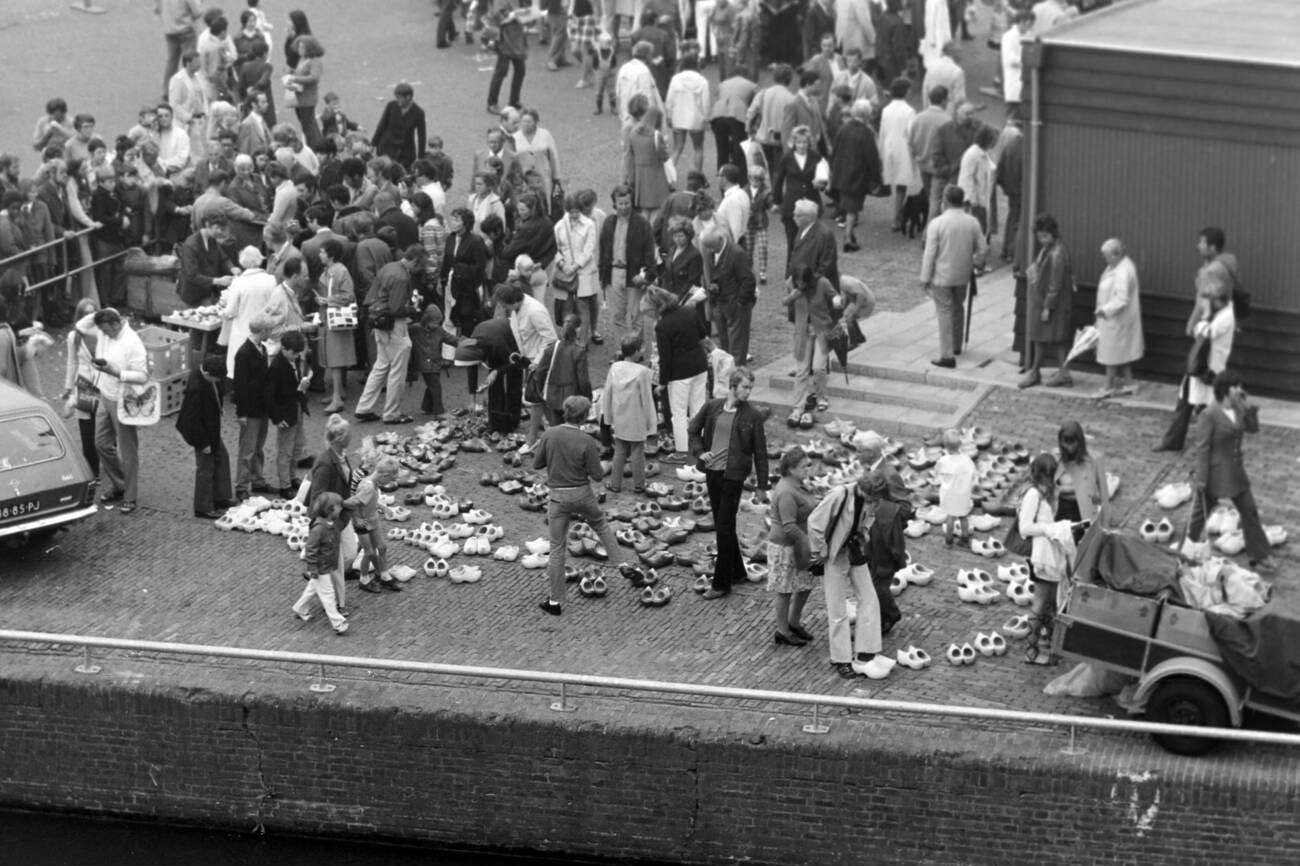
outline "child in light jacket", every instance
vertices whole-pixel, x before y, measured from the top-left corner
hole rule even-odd
[[[641,493],[645,488],[645,441],[657,431],[657,418],[652,390],[650,369],[643,364],[643,341],[641,335],[633,333],[623,337],[619,359],[612,364],[603,387],[599,409],[599,417],[613,429],[614,452],[611,470],[606,482],[606,490],[620,492],[624,467],[630,455],[634,492]]]
[[[970,457],[960,451],[962,438],[956,429],[948,429],[943,433],[942,442],[945,452],[935,464],[934,474],[939,481],[939,506],[945,515],[944,529],[946,546],[952,547],[955,535],[963,539],[969,537],[969,525],[968,518],[973,508],[972,489],[976,473],[974,464]]]
[[[310,514],[312,522],[305,549],[306,571],[302,574],[308,585],[292,608],[296,617],[305,622],[311,620],[308,605],[314,597],[318,599],[336,633],[341,636],[348,632],[348,620],[340,613],[336,605],[333,585],[334,573],[338,566],[340,538],[337,520],[343,506],[343,500],[337,493],[326,492],[318,495],[313,502]]]

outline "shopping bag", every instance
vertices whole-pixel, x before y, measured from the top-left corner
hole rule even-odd
[[[122,382],[122,391],[117,404],[117,419],[122,424],[132,426],[149,426],[157,424],[161,417],[161,391],[158,383],[151,380],[141,384]]]

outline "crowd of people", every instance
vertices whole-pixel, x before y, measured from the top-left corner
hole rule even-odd
[[[256,493],[295,497],[309,468],[313,524],[310,585],[294,611],[319,596],[337,632],[347,628],[331,597],[337,542],[328,527],[364,519],[374,504],[347,455],[349,405],[356,423],[408,424],[406,388],[422,383],[421,413],[445,420],[444,367],[465,367],[472,411],[485,390],[487,428],[505,435],[527,418],[523,450],[550,479],[553,549],[573,518],[605,531],[591,484],[601,481],[600,448],[582,431],[594,395],[587,353],[610,336],[619,348],[595,409],[609,431],[607,492],[620,493],[626,463],[635,493],[645,490],[645,443],[664,425],[671,443],[661,461],[701,467],[716,528],[718,559],[704,599],[723,599],[744,575],[736,522],[746,478],[755,472],[760,502],[769,487],[764,414],[751,406],[750,327],[759,291],[782,266],[768,259],[769,218],[778,214],[786,240],[782,303],[793,326],[794,396],[786,424],[808,430],[826,407],[830,357],[857,344],[875,298],[862,280],[841,271],[840,254],[861,250],[860,215],[869,196],[891,199],[893,231],[925,230],[921,278],[939,318],[939,367],[954,367],[963,347],[963,298],[999,233],[1008,260],[1020,225],[1020,44],[1066,17],[1066,3],[1000,4],[1001,84],[1009,115],[1000,131],[977,120],[960,63],[967,4],[940,0],[812,0],[794,28],[780,25],[793,5],[761,6],[754,0],[624,3],[467,4],[464,37],[497,52],[486,105],[494,120],[474,154],[464,204],[451,201],[455,165],[406,82],[397,85],[370,133],[329,92],[324,46],[300,9],[287,16],[283,76],[273,75],[274,30],[254,0],[233,20],[192,0],[159,0],[167,54],[162,101],[141,106],[136,126],[111,140],[96,133],[96,118],[51,98],[32,138],[41,166],[27,179],[16,156],[0,155],[0,282],[9,321],[72,321],[64,399],[78,419],[86,459],[101,477],[99,497],[129,515],[138,505],[137,428],[117,422],[116,401],[146,377],[145,349],[123,314],[127,286],[117,253],[135,245],[179,255],[178,296],[191,307],[213,307],[222,319],[221,350],[191,373],[177,426],[195,454],[194,515],[207,520]],[[817,500],[803,485],[810,458],[797,447],[780,457],[768,546],[777,642],[797,647],[811,639],[800,618],[816,573],[824,574],[833,662],[844,677],[888,675],[880,641],[899,617],[888,579],[907,562],[901,527],[911,515],[910,495],[873,441],[863,447],[864,477]],[[607,196],[564,180],[558,142],[521,94],[531,34],[548,42],[547,69],[581,66],[578,82],[621,119],[622,181]],[[1197,446],[1214,453],[1246,413],[1238,382],[1207,383],[1205,373],[1223,373],[1231,346],[1233,285],[1219,229],[1202,234],[1207,263],[1189,333],[1207,343],[1203,369],[1189,376],[1165,447],[1179,449],[1196,408],[1223,403],[1224,411],[1203,413]],[[1055,218],[1034,216],[1037,255],[1026,271],[1024,386],[1067,384],[1071,263]],[[1112,238],[1097,299],[1098,360],[1108,368],[1104,397],[1132,388],[1131,364],[1143,355],[1136,267]],[[1040,523],[1093,519],[1082,429],[1062,433],[1060,461],[1035,461],[1019,527],[1029,537]],[[54,273],[47,246],[63,231],[78,236],[80,262],[103,259],[68,297],[59,285],[23,292]],[[312,458],[303,431],[311,392],[325,390],[328,449]],[[951,536],[963,534],[962,466],[944,469]],[[438,47],[457,39],[457,3],[439,3]],[[545,613],[562,612],[563,556],[554,558]],[[227,397],[239,425],[233,463],[220,434]],[[1224,486],[1250,523],[1249,484]],[[706,127],[716,146],[716,175],[703,173]],[[851,645],[845,598],[859,598],[856,638]],[[348,394],[350,372],[366,374],[360,393]],[[1046,589],[1034,610],[1045,621],[1052,606]],[[760,87],[759,64],[771,60],[771,83]],[[995,184],[1009,203],[1000,228]],[[700,71],[718,65],[716,88]]]

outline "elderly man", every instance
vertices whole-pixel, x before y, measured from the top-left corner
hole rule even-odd
[[[794,205],[795,238],[788,255],[786,273],[786,289],[793,289],[793,277],[802,265],[809,265],[816,278],[825,277],[834,285],[838,285],[839,277],[836,238],[833,230],[818,219],[819,211],[817,203],[807,199],[801,199]],[[807,337],[806,330],[796,329],[794,336],[794,356],[796,360],[803,358]],[[789,313],[789,321],[794,322],[793,306]],[[792,375],[798,373],[797,367]]]
[[[639,94],[645,96],[650,107],[654,107],[662,111],[663,103],[650,65],[654,50],[653,44],[647,41],[638,41],[633,47],[632,56],[619,70],[616,78],[615,92],[621,120],[626,125],[634,122],[629,110],[632,98]]]
[[[1098,340],[1096,351],[1096,362],[1105,366],[1107,379],[1104,387],[1093,395],[1097,399],[1132,394],[1135,390],[1131,368],[1132,363],[1142,358],[1145,348],[1142,326],[1137,269],[1120,239],[1110,238],[1102,244],[1100,251],[1107,265],[1098,281],[1095,311]]]
[[[738,365],[744,365],[747,359],[752,313],[757,298],[756,281],[748,254],[723,231],[715,226],[706,230],[702,236],[703,256],[703,278],[709,300],[711,318],[717,334],[720,348],[734,357]]]
[[[382,417],[375,413],[381,390],[386,391],[382,419],[387,425],[408,424],[414,419],[401,413],[401,402],[405,389],[406,374],[412,345],[408,331],[408,320],[415,315],[411,305],[414,275],[423,271],[427,255],[423,246],[417,243],[407,247],[401,259],[380,269],[370,290],[369,317],[373,327],[376,344],[375,359],[354,413],[357,421],[377,421]]]
[[[509,135],[500,127],[489,128],[486,134],[486,147],[474,152],[472,176],[491,171],[487,161],[493,157],[499,158],[504,168],[505,175],[509,176],[519,170],[519,161],[513,146],[513,137]]]
[[[930,294],[934,303],[938,322],[940,355],[930,362],[937,367],[952,368],[956,366],[955,356],[961,353],[964,319],[963,300],[976,265],[982,265],[987,251],[987,245],[978,220],[965,211],[965,197],[960,187],[950,185],[945,192],[945,211],[927,226],[925,247],[920,277],[922,288]]]

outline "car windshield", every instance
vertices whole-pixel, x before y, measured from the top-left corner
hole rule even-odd
[[[11,470],[61,458],[65,451],[55,431],[44,418],[34,415],[8,419],[0,421],[0,472]]]

